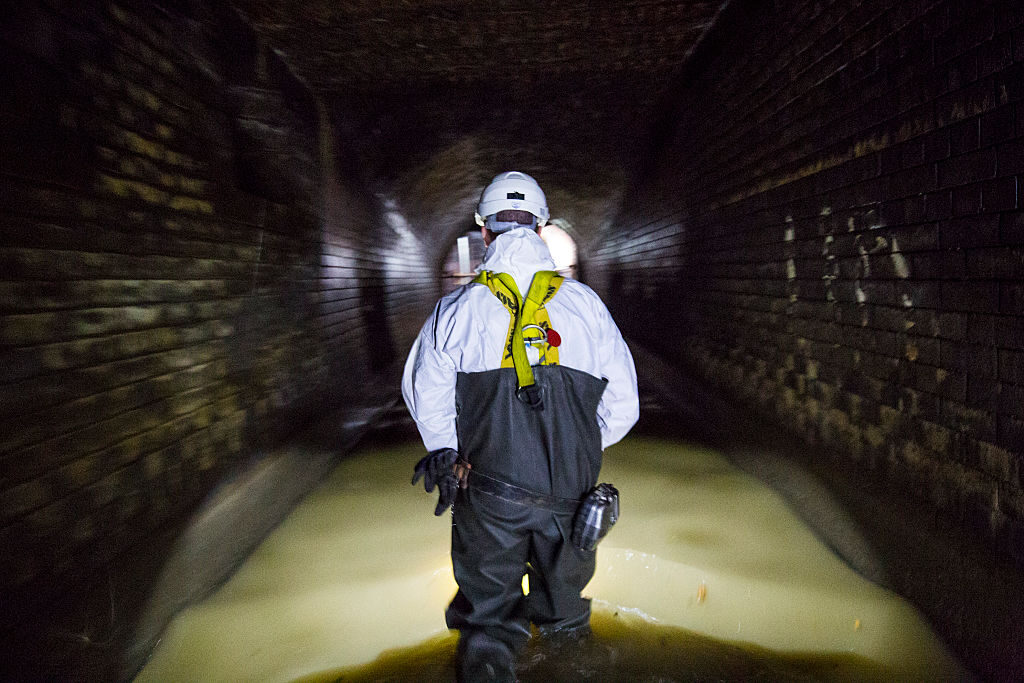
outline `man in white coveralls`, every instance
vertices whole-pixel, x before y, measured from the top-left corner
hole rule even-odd
[[[413,482],[424,475],[427,492],[439,486],[438,516],[454,503],[451,553],[458,591],[446,612],[447,625],[460,631],[457,666],[459,681],[514,681],[516,656],[528,640],[532,621],[543,635],[579,635],[589,632],[590,604],[580,593],[594,573],[596,539],[573,543],[574,525],[600,524],[601,510],[577,514],[595,491],[604,448],[619,441],[638,420],[637,382],[632,356],[604,304],[588,286],[553,273],[554,261],[538,233],[550,215],[545,195],[532,176],[514,171],[500,174],[483,190],[476,217],[488,248],[476,279],[442,298],[416,339],[404,369],[403,395],[429,453],[417,464]],[[523,573],[529,576],[529,595],[523,595]]]

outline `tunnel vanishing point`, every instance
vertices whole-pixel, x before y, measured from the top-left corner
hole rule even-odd
[[[889,582],[928,613],[955,652],[984,680],[1024,678],[1024,205],[1024,4],[1013,0],[646,0],[591,2],[156,0],[24,0],[4,11],[0,167],[0,414],[0,557],[5,679],[119,679],[137,670],[172,614],[216,585],[360,435],[395,404],[401,362],[441,289],[444,262],[458,237],[470,231],[478,192],[495,173],[514,168],[533,174],[547,191],[553,218],[578,244],[578,276],[601,294],[656,385],[703,422],[712,440],[754,439],[750,423],[776,428],[824,472],[849,472],[882,492],[874,519],[912,558],[889,568]],[[883,517],[896,509],[926,521],[905,529]],[[316,424],[320,448],[292,446]],[[994,575],[1007,577],[1005,595],[990,587]]]

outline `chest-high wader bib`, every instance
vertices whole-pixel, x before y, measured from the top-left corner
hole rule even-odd
[[[508,274],[483,271],[473,282],[486,285],[510,313],[510,323],[505,344],[501,367],[514,367],[517,375],[516,398],[536,410],[543,410],[543,397],[535,379],[526,351],[526,343],[540,350],[540,365],[558,365],[558,335],[553,331],[545,306],[554,296],[564,279],[552,271],[537,271],[524,300],[520,295],[512,277]],[[540,495],[482,475],[476,479],[478,486],[494,494],[557,512],[575,512],[571,541],[579,548],[592,552],[618,519],[619,495],[614,486],[607,484],[596,486],[582,501]]]
[[[500,367],[505,368],[514,367],[517,377],[516,398],[538,411],[543,409],[543,396],[535,382],[534,375],[526,350],[526,343],[539,350],[540,365],[558,365],[558,335],[553,331],[545,306],[555,295],[564,279],[553,271],[539,271],[535,273],[525,298],[520,295],[512,275],[483,270],[472,282],[486,285],[510,313],[510,321]]]
[[[460,630],[458,665],[461,679],[478,680],[495,671],[490,662],[513,677],[515,657],[531,636],[531,620],[541,631],[572,632],[588,628],[591,602],[580,594],[594,574],[597,559],[592,547],[613,520],[617,509],[599,510],[581,502],[594,485],[601,461],[601,436],[596,414],[607,380],[558,364],[558,334],[553,330],[545,308],[564,279],[549,270],[536,273],[525,297],[521,297],[511,276],[484,271],[473,281],[487,286],[511,315],[499,369],[458,374],[456,393],[460,447],[472,460],[481,457],[469,474],[469,487],[461,491],[453,509],[452,566],[459,589],[446,612],[446,625]],[[531,367],[526,343],[539,351],[539,364]],[[530,594],[522,595],[523,572],[529,575]]]

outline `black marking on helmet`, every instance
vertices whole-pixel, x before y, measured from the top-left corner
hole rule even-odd
[[[518,192],[508,192],[507,195],[507,199],[521,200],[525,200],[525,194]]]

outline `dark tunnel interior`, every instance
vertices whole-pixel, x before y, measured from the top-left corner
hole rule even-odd
[[[952,652],[981,680],[1024,680],[1024,4],[1013,0],[771,0],[366,1],[27,0],[7,7],[0,35],[7,59],[0,71],[0,359],[0,522],[5,680],[124,680],[139,670],[171,617],[218,585],[362,437],[408,432],[398,381],[411,343],[445,286],[445,264],[459,237],[476,230],[472,215],[482,188],[497,173],[514,168],[534,175],[545,189],[555,222],[576,241],[578,277],[600,294],[635,352],[643,401],[642,427],[713,445],[774,488],[859,572],[904,596],[924,613]],[[816,516],[814,501],[790,488],[797,468],[830,489],[875,546],[869,562]]]

